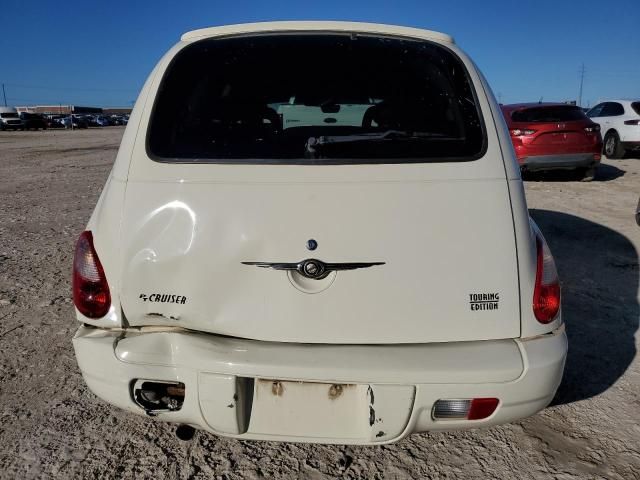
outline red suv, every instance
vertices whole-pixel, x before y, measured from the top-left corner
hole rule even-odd
[[[565,104],[545,103],[531,103],[506,105],[501,106],[505,119],[507,123],[520,167],[523,173],[528,172],[552,170],[577,170],[583,180],[592,180],[601,157],[602,141],[599,125],[591,121],[580,107]]]

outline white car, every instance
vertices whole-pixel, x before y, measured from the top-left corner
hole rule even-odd
[[[195,428],[240,439],[357,444],[391,443],[413,432],[487,427],[533,415],[551,402],[562,377],[568,345],[560,310],[560,286],[554,261],[540,231],[529,217],[519,170],[500,108],[483,76],[448,35],[412,28],[347,22],[275,22],[217,27],[189,32],[161,59],[144,86],[130,118],[113,169],[87,227],[76,245],[73,282],[74,302],[80,327],[72,342],[86,383],[96,395],[123,409],[181,425],[176,432],[187,439]],[[294,96],[306,106],[303,125],[285,125],[273,105],[285,105]],[[348,104],[349,121],[325,122]],[[353,99],[364,98],[359,110]]]
[[[603,153],[609,158],[615,159],[623,157],[626,151],[636,151],[640,150],[640,101],[624,100],[612,100],[597,104],[587,112],[587,116],[600,125],[603,138]]]
[[[24,130],[25,126],[23,121],[20,117],[17,111],[14,107],[0,107],[0,130],[2,131],[10,129],[14,130]]]

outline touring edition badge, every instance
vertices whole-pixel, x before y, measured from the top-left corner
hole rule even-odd
[[[477,293],[469,294],[469,303],[471,311],[490,310],[497,310],[499,307],[499,293]]]

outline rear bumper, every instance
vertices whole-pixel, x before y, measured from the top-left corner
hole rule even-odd
[[[547,170],[562,169],[589,168],[597,165],[600,160],[595,160],[593,151],[589,153],[550,155],[541,155],[524,157],[519,159],[520,166],[529,171],[534,171]]]
[[[550,334],[529,339],[450,343],[446,344],[361,346],[345,345],[304,345],[251,341],[183,331],[127,332],[81,327],[73,339],[77,360],[86,383],[96,395],[121,408],[139,414],[146,413],[133,401],[131,389],[137,379],[181,382],[185,384],[185,402],[179,411],[160,413],[157,418],[165,421],[188,424],[221,435],[246,439],[331,443],[372,444],[393,442],[411,433],[430,430],[448,430],[490,426],[530,416],[545,407],[552,399],[561,380],[567,351],[567,339],[563,327]],[[501,401],[493,415],[483,420],[433,420],[432,405],[439,399],[459,399],[495,397]],[[248,401],[237,397],[247,394],[237,386],[251,378],[250,408],[235,408]],[[326,391],[337,384],[345,394],[339,399]]]

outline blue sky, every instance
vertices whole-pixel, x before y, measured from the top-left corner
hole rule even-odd
[[[8,103],[15,105],[39,103],[70,103],[80,105],[121,106],[131,105],[148,74],[161,56],[185,31],[208,26],[255,21],[317,19],[369,21],[420,27],[449,33],[474,60],[488,79],[496,95],[505,103],[524,101],[561,101],[577,98],[580,66],[585,65],[583,104],[594,104],[598,99],[640,97],[640,0],[590,1],[543,0],[535,2],[477,0],[473,1],[387,0],[346,1],[273,1],[263,2],[242,0],[220,1],[91,1],[83,0],[41,1],[2,1],[0,16],[2,20],[0,83],[5,83]]]

